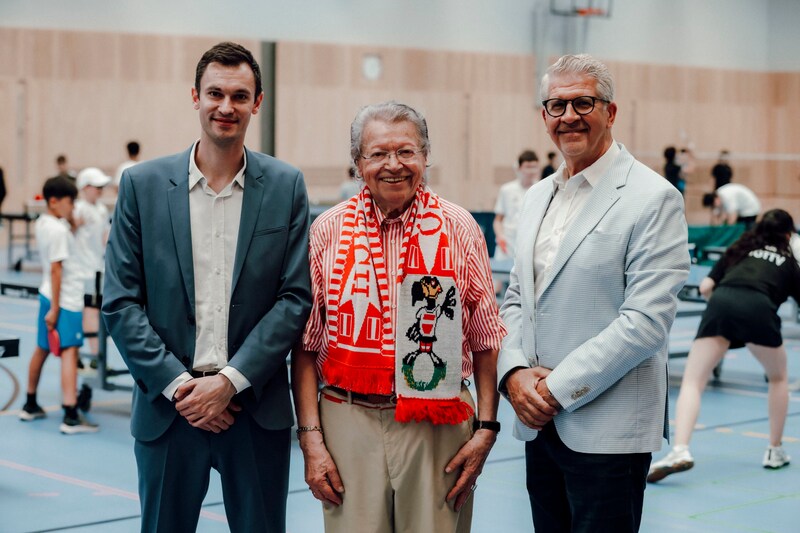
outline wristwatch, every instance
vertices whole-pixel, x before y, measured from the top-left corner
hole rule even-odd
[[[501,429],[501,425],[499,421],[489,421],[479,420],[475,419],[473,423],[473,431],[476,431],[480,429],[486,429],[494,432],[499,433]]]

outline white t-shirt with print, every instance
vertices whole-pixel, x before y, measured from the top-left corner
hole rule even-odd
[[[725,213],[735,213],[741,217],[746,217],[757,216],[761,210],[761,205],[756,195],[750,189],[743,185],[736,183],[729,183],[717,189],[716,194],[720,199],[722,204],[722,208]]]
[[[77,271],[74,262],[74,250],[75,246],[74,237],[71,233],[69,223],[65,220],[57,218],[45,212],[37,219],[35,228],[36,240],[42,265],[42,282],[38,291],[45,297],[52,301],[51,270],[51,263],[62,261],[62,274],[59,307],[69,311],[81,312],[84,306],[84,282]]]
[[[508,249],[508,257],[513,259],[516,240],[517,228],[519,221],[519,217],[523,199],[526,193],[530,189],[523,186],[517,178],[515,180],[504,184],[500,187],[494,210],[495,215],[503,215],[502,225]],[[495,258],[502,259],[506,258],[498,246],[495,252]]]
[[[73,217],[83,222],[75,232],[75,261],[77,270],[84,279],[94,280],[96,273],[104,271],[105,238],[110,226],[108,209],[100,200],[93,204],[79,198],[75,203]]]

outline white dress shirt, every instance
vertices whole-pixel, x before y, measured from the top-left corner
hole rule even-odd
[[[196,338],[193,369],[199,371],[218,370],[227,377],[239,393],[250,386],[249,380],[236,369],[227,365],[228,359],[228,314],[230,305],[232,278],[243,201],[246,160],[231,182],[218,194],[211,189],[195,162],[195,154],[198,142],[194,144],[189,161],[189,198],[195,294]],[[164,390],[164,395],[171,400],[178,386],[192,378],[188,372],[182,374]]]
[[[564,236],[585,205],[594,187],[611,167],[614,160],[620,152],[619,146],[612,140],[611,146],[599,159],[581,172],[571,177],[566,176],[566,166],[563,162],[553,176],[553,196],[536,237],[533,260],[534,268],[535,299],[537,303],[545,285],[544,281],[555,258]]]

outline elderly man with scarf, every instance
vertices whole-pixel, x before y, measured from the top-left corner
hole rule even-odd
[[[292,352],[292,383],[298,419],[298,436],[304,456],[306,480],[313,495],[322,502],[327,532],[469,531],[475,484],[500,428],[496,418],[498,397],[494,384],[496,358],[505,330],[498,316],[486,246],[481,231],[467,211],[439,197],[426,186],[424,178],[430,149],[427,125],[422,115],[410,107],[392,101],[361,108],[351,127],[351,156],[359,176],[366,183],[360,194],[322,214],[311,228],[310,257],[314,305],[301,345]],[[473,373],[477,392],[477,407],[464,383]]]

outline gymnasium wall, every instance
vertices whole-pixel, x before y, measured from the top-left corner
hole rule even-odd
[[[21,212],[24,202],[40,192],[45,179],[56,173],[55,156],[66,153],[71,168],[79,170],[88,166],[97,166],[113,176],[116,166],[128,157],[124,145],[131,139],[139,140],[143,146],[142,157],[148,159],[186,149],[199,135],[199,122],[191,98],[195,66],[201,54],[220,39],[212,37],[179,37],[51,30],[0,28],[0,106],[4,111],[0,126],[0,164],[4,169],[9,195],[3,204],[5,212]],[[260,146],[259,128],[250,127],[247,141],[250,146]],[[261,46],[257,41],[243,39],[242,43],[258,55]]]
[[[333,201],[349,160],[349,124],[360,105],[395,97],[423,110],[428,118],[432,147],[431,184],[443,195],[473,210],[491,210],[498,185],[512,178],[516,155],[528,146],[541,155],[554,148],[546,134],[537,101],[538,88],[530,74],[536,70],[533,56],[446,52],[426,52],[410,49],[293,43],[279,43],[277,61],[277,154],[305,170],[313,199],[322,202]],[[793,95],[800,94],[800,73],[771,73],[628,63],[608,61],[617,84],[618,113],[614,136],[646,164],[661,172],[666,145],[692,146],[697,156],[697,170],[688,178],[687,209],[691,223],[704,223],[709,217],[701,205],[701,195],[711,189],[710,171],[721,147],[731,150],[734,179],[751,187],[768,207],[781,206],[800,213],[800,123],[790,118],[800,116],[800,103]],[[361,61],[366,53],[383,57],[384,77],[371,82],[361,74]]]
[[[312,200],[333,202],[348,163],[350,122],[360,105],[393,97],[423,109],[429,120],[432,142],[431,184],[445,196],[471,209],[491,209],[498,184],[511,179],[515,156],[524,148],[533,148],[542,156],[551,148],[538,110],[537,59],[533,54],[497,53],[381,46],[280,41],[276,50],[276,154],[306,171]],[[0,102],[5,112],[0,125],[0,164],[5,170],[11,196],[5,202],[5,211],[19,211],[54,171],[54,155],[66,152],[72,167],[99,166],[110,173],[124,157],[124,143],[133,138],[141,140],[145,159],[184,149],[198,134],[198,121],[190,99],[194,65],[203,51],[222,38],[0,27]],[[800,217],[800,103],[800,72],[775,72],[607,60],[617,80],[619,112],[614,136],[646,163],[659,170],[665,145],[692,145],[698,157],[697,171],[690,178],[686,201],[690,222],[700,223],[708,219],[698,200],[709,185],[708,174],[720,147],[731,150],[735,179],[753,188],[769,207],[782,205]],[[371,82],[361,73],[364,54],[380,55],[383,63],[383,75]],[[247,145],[260,146],[259,128],[251,127]],[[261,49],[258,39],[239,40],[256,53]]]

